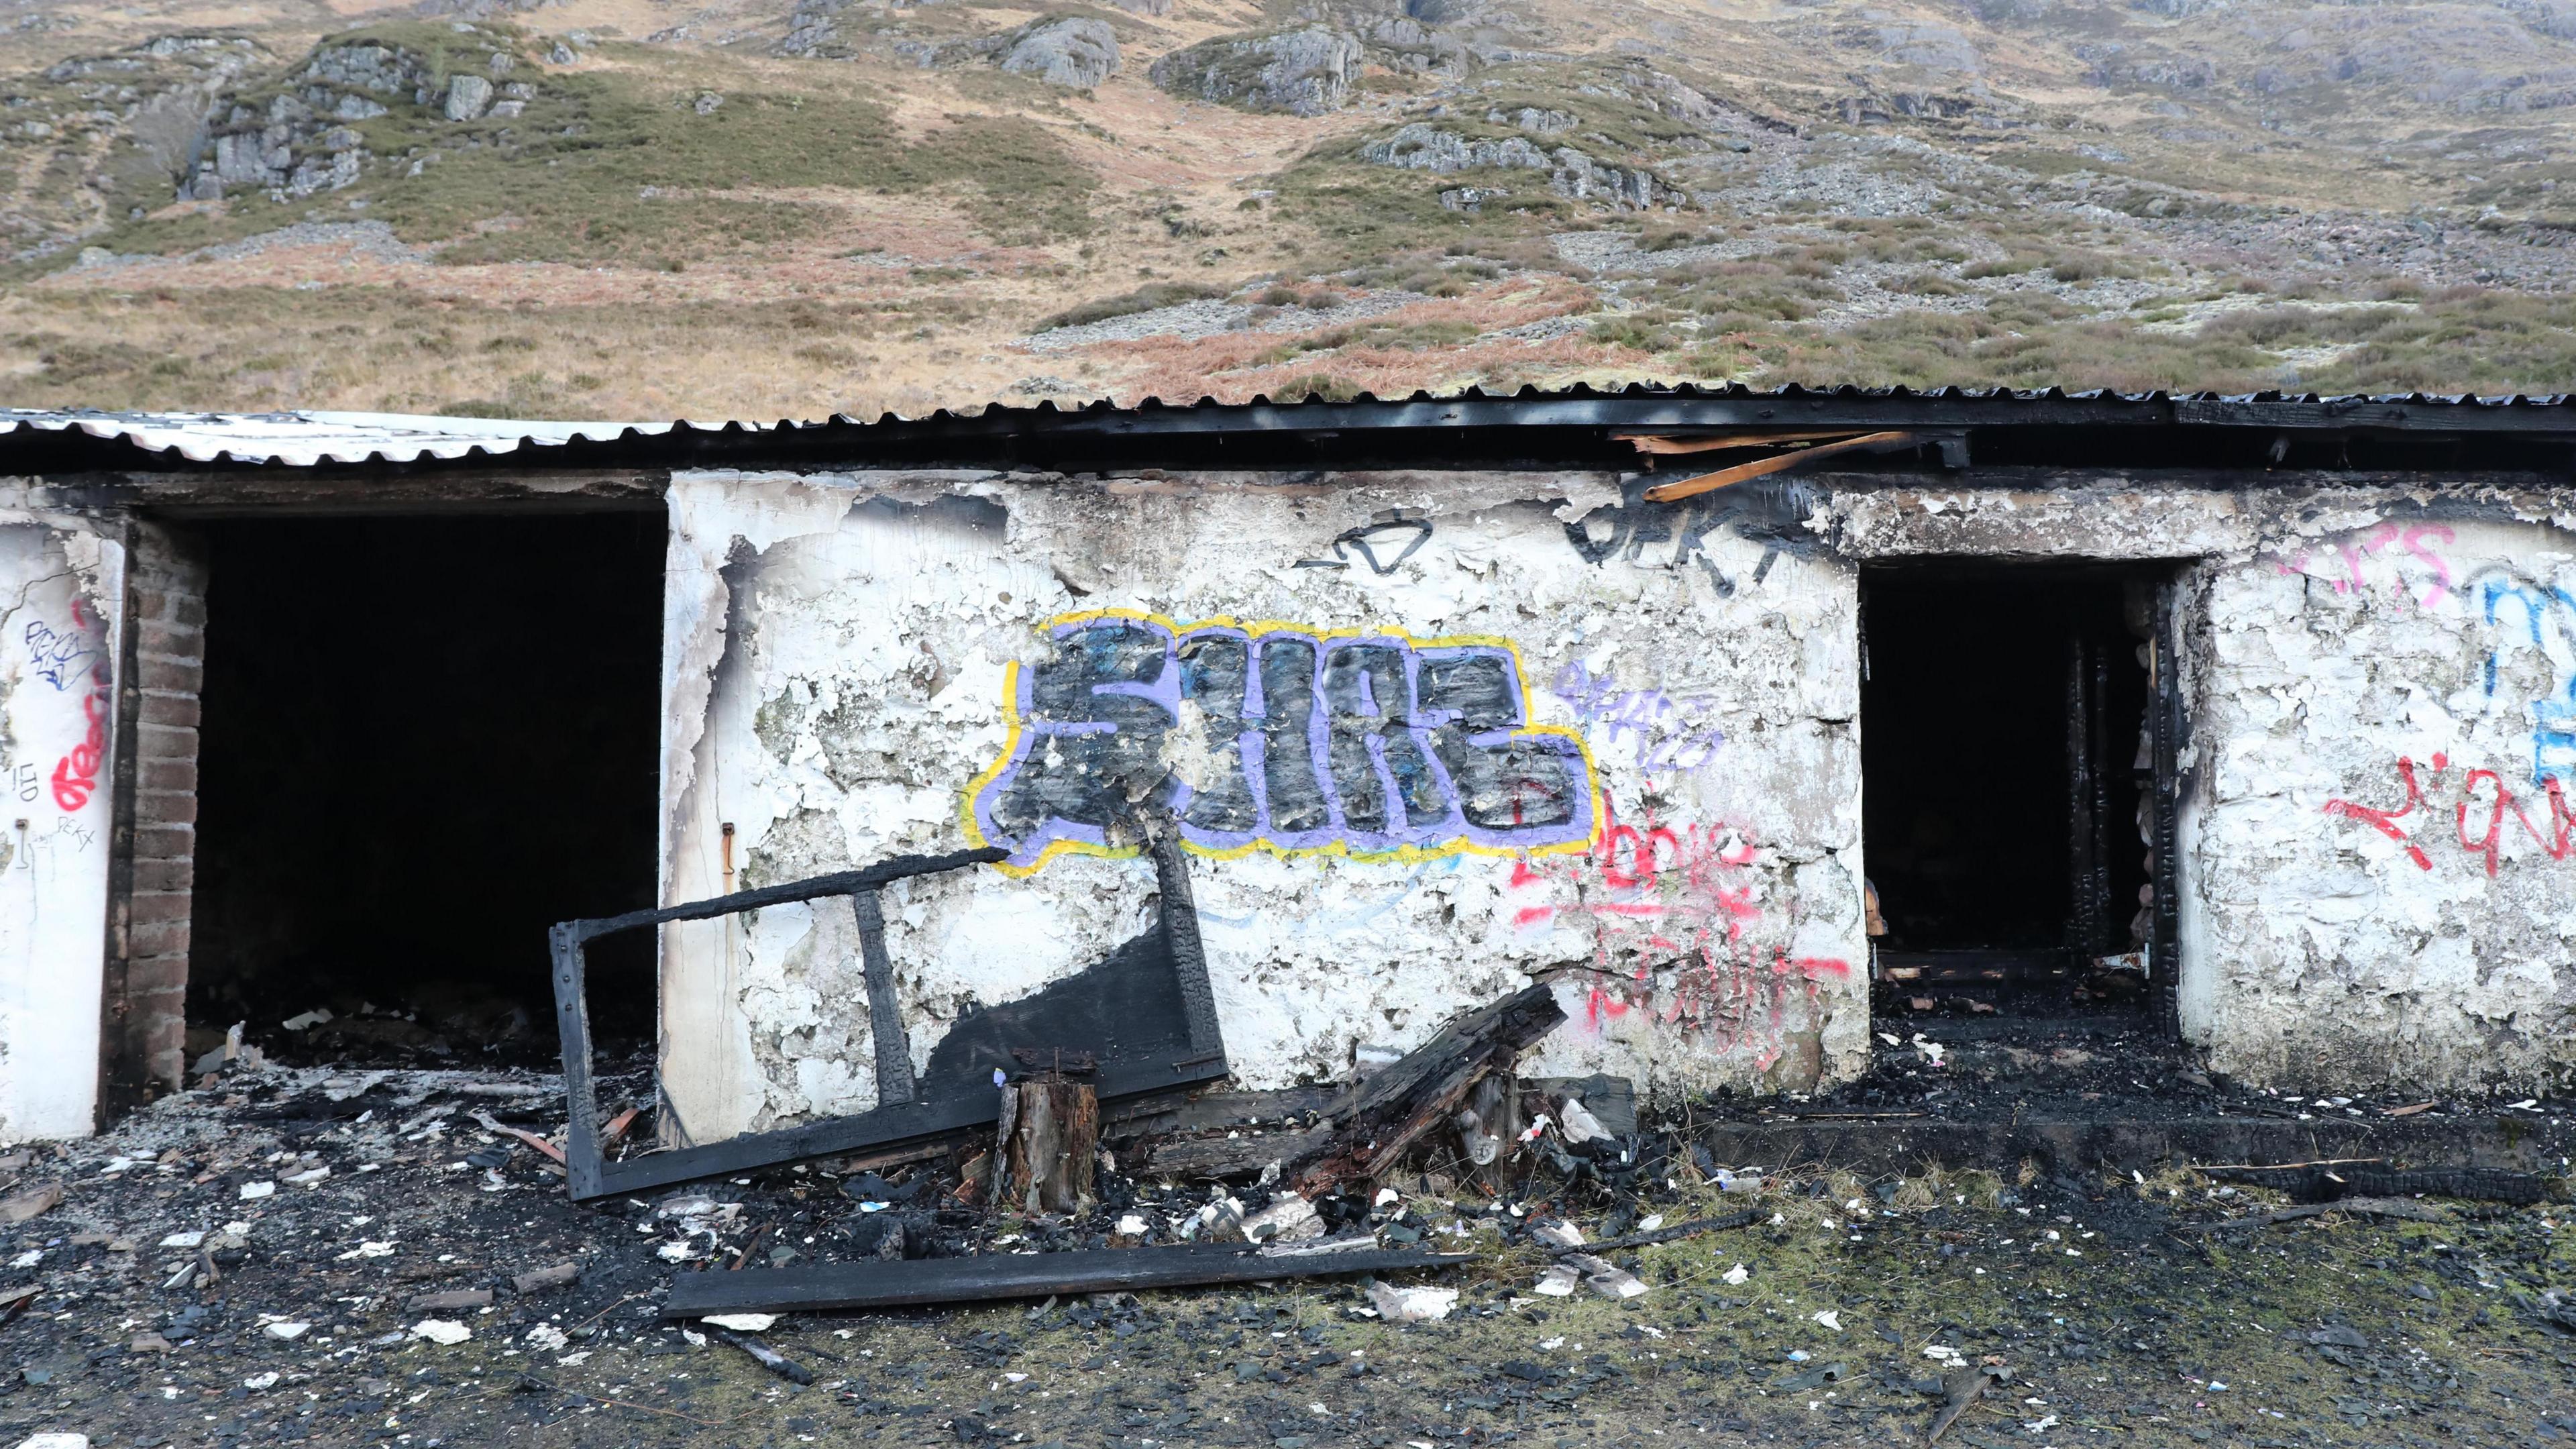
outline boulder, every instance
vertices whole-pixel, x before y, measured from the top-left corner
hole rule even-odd
[[[1149,75],[1157,86],[1173,93],[1248,110],[1286,112],[1311,118],[1339,108],[1346,100],[1361,63],[1363,43],[1348,33],[1317,25],[1302,29],[1255,36],[1217,38],[1168,55],[1154,64]]]
[[[1068,88],[1086,89],[1097,85],[1119,70],[1120,53],[1114,31],[1106,22],[1090,17],[1066,16],[1039,21],[1019,30],[997,62],[1002,69]]]
[[[494,88],[492,82],[485,77],[456,73],[450,77],[444,105],[444,114],[449,121],[460,122],[472,120],[483,115],[492,100]]]

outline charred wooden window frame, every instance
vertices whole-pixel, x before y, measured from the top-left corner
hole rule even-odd
[[[2158,1026],[2170,1041],[2183,1039],[2179,1008],[2180,936],[2179,812],[2182,789],[2179,760],[2189,723],[2180,679],[2182,586],[2178,571],[2156,582],[2149,659],[2151,757],[2153,770],[2153,851],[2150,961],[2153,1007]]]
[[[568,1106],[566,1165],[570,1194],[575,1201],[645,1190],[822,1156],[899,1146],[999,1120],[999,1093],[924,1099],[917,1093],[907,1033],[895,1002],[893,970],[883,940],[882,888],[894,881],[1000,862],[1009,852],[988,848],[935,856],[898,856],[871,866],[663,908],[559,923],[549,931]],[[585,991],[586,943],[610,934],[841,895],[852,899],[871,1019],[879,1106],[866,1112],[620,1161],[605,1159],[591,1066],[592,1045]],[[1148,851],[1156,867],[1162,927],[1190,1036],[1184,1053],[1100,1061],[1096,1088],[1102,1100],[1165,1091],[1225,1078],[1229,1073],[1184,861],[1176,835],[1166,833]]]

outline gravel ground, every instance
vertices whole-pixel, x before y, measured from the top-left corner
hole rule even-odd
[[[94,1445],[807,1443],[1148,1445],[1919,1444],[1947,1366],[1986,1364],[2008,1375],[1943,1440],[1980,1449],[2083,1444],[2510,1445],[2576,1442],[2576,1347],[2547,1294],[2576,1285],[2558,1241],[2560,1207],[2449,1206],[2441,1223],[2334,1215],[2207,1235],[2173,1229],[2247,1211],[2266,1195],[2183,1173],[2072,1176],[2027,1165],[1878,1178],[1775,1167],[1756,1187],[1666,1135],[1522,1154],[1490,1188],[1446,1175],[1398,1177],[1392,1201],[1340,1197],[1318,1204],[1337,1226],[1475,1251],[1470,1263],[1420,1278],[1459,1294],[1444,1320],[1399,1326],[1376,1317],[1362,1285],[1333,1281],[778,1321],[763,1337],[817,1380],[793,1385],[719,1339],[656,1317],[670,1273],[863,1257],[903,1221],[911,1255],[1095,1246],[1130,1213],[1167,1241],[1218,1189],[1104,1177],[1100,1210],[1080,1221],[1016,1220],[955,1206],[942,1162],[857,1185],[911,1201],[866,1213],[825,1163],[642,1200],[573,1205],[541,1155],[476,1125],[475,1112],[544,1132],[557,1121],[549,1078],[268,1067],[163,1101],[95,1141],[0,1156],[11,1194],[60,1184],[61,1204],[0,1232],[0,1293],[38,1291],[0,1331],[0,1445],[40,1432],[86,1433]],[[1532,1227],[1560,1214],[1590,1238],[1751,1207],[1751,1225],[1613,1255],[1647,1290],[1627,1299],[1537,1292],[1548,1256]],[[1999,1080],[1927,1088],[1921,1049],[1908,1045],[1850,1098],[1932,1092],[1994,1107],[2012,1090]],[[519,1292],[513,1278],[564,1263],[575,1281]],[[2119,1070],[2103,1050],[2056,1087]],[[2004,1049],[1966,1045],[1960,1055],[2009,1067]],[[490,1304],[421,1301],[488,1291]]]

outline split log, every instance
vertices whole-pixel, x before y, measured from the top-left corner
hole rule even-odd
[[[1094,1196],[1099,1113],[1094,1087],[1050,1072],[1003,1085],[994,1173],[994,1204],[1034,1214],[1076,1212]]]
[[[1311,1197],[1381,1177],[1433,1129],[1450,1122],[1478,1084],[1496,1072],[1509,1076],[1519,1055],[1565,1020],[1550,988],[1542,983],[1453,1021],[1426,1045],[1359,1083],[1327,1110],[1335,1128],[1327,1140],[1288,1162],[1282,1176],[1303,1195]]]

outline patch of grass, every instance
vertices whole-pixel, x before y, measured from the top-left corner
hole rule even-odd
[[[883,105],[855,94],[781,91],[752,77],[638,47],[609,47],[617,67],[547,75],[523,64],[511,74],[535,86],[522,114],[453,124],[438,104],[388,96],[388,114],[353,124],[374,157],[357,184],[327,196],[335,211],[356,200],[409,243],[447,243],[439,258],[456,263],[527,261],[669,265],[726,254],[763,253],[825,231],[839,216],[834,204],[726,193],[771,189],[954,193],[975,224],[1000,241],[1021,244],[1086,233],[1095,178],[1043,126],[1022,117],[955,116],[907,145]],[[303,219],[321,198],[276,201],[244,193],[217,213],[125,224],[99,241],[112,249],[166,253],[263,231]],[[438,70],[465,39],[444,27],[402,23],[332,36],[324,46],[369,41],[396,45]],[[478,74],[492,45],[478,34],[464,57]],[[702,115],[693,102],[713,90],[724,104]],[[266,93],[252,89],[238,98],[258,104]]]
[[[1035,325],[1036,331],[1083,325],[1128,315],[1156,310],[1189,301],[1227,296],[1228,288],[1191,282],[1157,281],[1119,295],[1086,302],[1047,317]]]
[[[1346,402],[1355,399],[1364,389],[1358,384],[1328,372],[1314,372],[1293,377],[1267,390],[1273,401],[1288,401],[1312,398],[1336,402]]]

